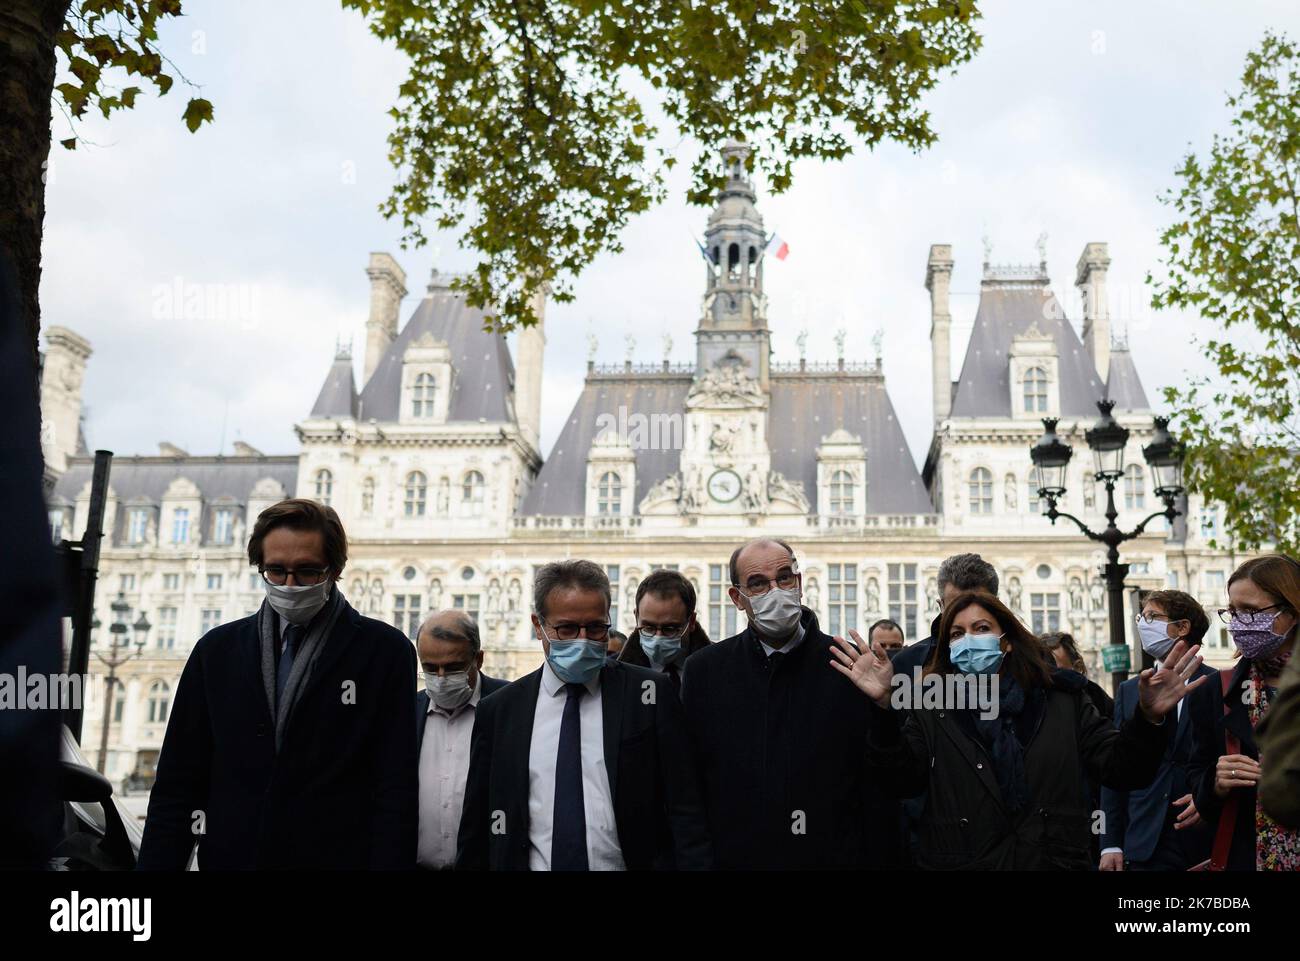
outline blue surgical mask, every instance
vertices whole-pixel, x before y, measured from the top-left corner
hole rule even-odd
[[[641,648],[651,665],[660,670],[677,659],[681,652],[682,636],[662,636],[650,634],[638,631]]]
[[[1005,654],[1000,648],[1001,635],[983,634],[962,636],[950,643],[949,658],[955,669],[964,674],[996,673]]]
[[[577,639],[569,641],[550,640],[547,660],[558,677],[564,682],[584,684],[589,682],[597,675],[604,664],[608,653],[606,644],[584,639]]]
[[[1157,660],[1163,660],[1176,643],[1176,639],[1168,636],[1167,630],[1169,622],[1157,620],[1151,623],[1142,618],[1138,623],[1138,630],[1143,650]]]

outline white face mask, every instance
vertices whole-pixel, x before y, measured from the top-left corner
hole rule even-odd
[[[453,711],[469,701],[473,693],[473,686],[469,683],[469,671],[458,671],[441,676],[425,672],[425,686],[434,704],[446,711]]]
[[[1169,621],[1160,621],[1148,622],[1144,620],[1138,620],[1138,631],[1141,641],[1142,648],[1156,660],[1163,660],[1176,643],[1176,639],[1169,636],[1168,631]]]
[[[275,612],[292,624],[301,626],[307,624],[321,609],[328,599],[332,582],[327,579],[318,584],[309,586],[277,586],[264,582],[268,602]]]
[[[797,588],[786,590],[774,587],[765,594],[748,598],[752,612],[749,616],[750,621],[760,634],[775,639],[783,639],[789,637],[799,624],[802,611],[800,607],[801,593]]]

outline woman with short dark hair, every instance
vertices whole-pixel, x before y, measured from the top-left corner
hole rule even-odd
[[[1143,671],[1140,680],[1140,709],[1124,728],[1118,731],[1089,702],[1079,674],[1050,667],[1040,642],[995,595],[965,591],[946,604],[933,651],[925,668],[922,691],[904,691],[911,679],[894,677],[886,652],[852,632],[857,647],[840,638],[831,663],[873,702],[868,757],[887,789],[904,798],[929,790],[919,822],[918,865],[923,868],[996,870],[1089,869],[1094,813],[1085,809],[1084,771],[1102,784],[1122,789],[1143,787],[1154,778],[1173,726],[1164,717],[1197,682],[1185,685],[1186,677],[1201,663],[1196,650],[1179,643],[1159,671]],[[973,687],[996,695],[973,706],[963,693]]]

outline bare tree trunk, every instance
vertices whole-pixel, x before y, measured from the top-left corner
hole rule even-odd
[[[38,365],[40,317],[38,296],[41,270],[41,245],[45,204],[45,167],[50,151],[51,106],[56,62],[56,39],[72,0],[5,0],[0,5],[0,247],[8,251],[16,270],[20,300],[19,323],[25,326],[33,369]]]

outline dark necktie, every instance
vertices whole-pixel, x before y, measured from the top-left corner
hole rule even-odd
[[[280,657],[276,679],[276,706],[278,711],[284,689],[291,672],[298,646],[305,630],[300,626],[291,624],[286,627],[284,634],[285,645]]]
[[[586,836],[581,749],[580,704],[585,691],[584,685],[571,683],[565,685],[568,693],[562,717],[556,766],[551,861],[552,871],[589,871]]]

